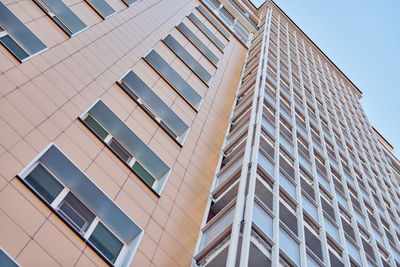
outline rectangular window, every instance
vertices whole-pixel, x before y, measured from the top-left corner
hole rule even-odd
[[[208,29],[193,12],[188,15],[189,20],[195,25],[196,25],[199,30],[205,35],[206,35],[209,40],[222,52],[224,51],[225,45]]]
[[[109,17],[115,13],[116,11],[104,0],[85,0],[101,17],[105,19]]]
[[[184,63],[192,70],[194,74],[208,86],[209,86],[212,77],[210,73],[195,59],[193,57],[172,35],[168,34],[162,41],[163,41],[165,45],[175,53],[177,57],[179,57],[182,61]]]
[[[65,33],[71,37],[87,28],[87,26],[60,0],[34,0],[35,3],[55,22]]]
[[[158,195],[160,195],[168,177],[170,172],[170,168],[142,141],[99,99],[89,110],[80,116],[81,121],[91,130],[138,176]]]
[[[205,17],[206,17],[211,24],[228,40],[230,39],[230,36],[227,30],[210,14],[204,7],[200,5],[200,6],[197,7],[198,11]]]
[[[0,43],[21,62],[22,62],[35,55],[47,49],[46,45],[43,44],[22,22],[0,1]]]
[[[279,230],[279,239],[280,249],[288,255],[295,263],[299,265],[300,263],[300,255],[299,244],[284,230],[280,227]]]
[[[254,203],[253,210],[253,220],[256,225],[266,234],[272,239],[273,237],[273,218],[259,205],[260,204]]]
[[[124,91],[156,121],[165,131],[169,135],[181,145],[182,145],[188,133],[189,128],[169,107],[133,72],[129,71],[118,83]]]
[[[185,24],[181,22],[178,26],[176,26],[179,31],[200,51],[215,67],[217,67],[219,60],[215,54],[194,34]]]
[[[104,259],[109,264],[117,266],[125,265],[129,265],[137,248],[144,231],[134,222],[107,196],[71,161],[52,143],[33,161],[21,172],[18,175],[21,181],[32,191],[68,225]]]
[[[182,96],[185,101],[193,108],[197,111],[199,110],[202,101],[202,97],[177,73],[155,50],[151,50],[144,58],[148,64],[152,67],[170,84],[173,89],[175,89],[178,94]]]

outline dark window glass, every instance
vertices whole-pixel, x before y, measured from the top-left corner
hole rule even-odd
[[[321,242],[318,237],[313,234],[308,228],[304,227],[305,241],[307,246],[319,259],[323,260],[322,251]]]
[[[0,42],[20,61],[24,61],[26,59],[30,56],[34,55],[48,48],[25,26],[0,0],[0,33],[4,29],[7,33],[7,35],[0,38]]]
[[[25,179],[26,182],[37,192],[49,203],[51,204],[64,188],[63,185],[56,180],[43,166],[39,164]]]
[[[70,36],[71,36],[83,30],[87,27],[61,0],[34,0],[44,12],[46,12],[50,18],[54,21]]]
[[[188,15],[188,17],[192,22],[192,23],[196,25],[203,34],[207,36],[222,53],[225,47],[225,46],[199,19],[192,13]]]
[[[160,124],[167,133],[181,144],[182,139],[177,137],[182,137],[188,131],[188,127],[169,107],[154,93],[152,89],[147,86],[134,72],[131,71],[123,77],[119,84],[123,90],[145,110],[156,122]],[[161,121],[157,120],[156,117],[160,117]],[[138,101],[140,97],[140,101]]]
[[[87,229],[93,221],[95,217],[96,217],[94,213],[89,210],[75,195],[69,192],[60,204],[58,210],[61,215],[77,230],[83,234],[85,233]]]
[[[210,14],[203,6],[196,7],[202,15],[206,17],[215,28],[228,40],[230,37],[230,36],[227,30]]]
[[[280,202],[279,211],[279,215],[280,219],[293,233],[297,235],[298,234],[297,219],[295,215],[291,212],[289,210],[285,205]]]
[[[89,115],[84,120],[87,125],[102,139],[104,140],[107,137],[108,133],[99,123]]]
[[[124,244],[100,222],[99,222],[90,237],[89,242],[101,252],[110,262],[115,263],[118,255]]]
[[[218,64],[219,60],[217,56],[196,36],[184,23],[180,23],[177,27],[178,30],[196,47],[212,64],[216,67]]]
[[[93,7],[94,9],[101,17],[106,18],[110,16],[115,13],[115,11],[106,1],[102,0],[86,0],[89,4],[89,5]]]
[[[176,90],[178,94],[179,94],[196,110],[198,110],[202,100],[202,98],[182,77],[162,58],[154,49],[148,54],[143,58]]]
[[[124,160],[128,164],[132,157],[131,156],[114,138],[112,138],[109,144],[109,146],[116,154],[120,156],[122,160]]]
[[[18,59],[21,61],[26,58],[29,57],[28,53],[25,52],[9,35],[7,35],[0,38],[0,41],[6,48],[8,50]]]
[[[142,165],[136,161],[132,167],[132,168],[138,176],[142,178],[149,186],[153,186],[154,182],[155,182],[155,178],[148,172],[144,169]]]
[[[208,85],[212,77],[202,65],[200,65],[198,61],[192,57],[192,55],[177,41],[175,39],[172,35],[169,34],[168,36],[163,39],[163,41],[181,60],[200,78],[204,83]]]

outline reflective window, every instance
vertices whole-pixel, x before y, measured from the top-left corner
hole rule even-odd
[[[170,173],[170,169],[148,146],[127,127],[125,123],[118,118],[101,100],[98,100],[89,110],[80,116],[81,121],[99,137],[120,159],[132,169],[136,175],[152,189],[156,194],[160,194]]]
[[[273,237],[273,220],[270,215],[266,212],[256,203],[254,204],[253,213],[253,219],[254,223],[272,239]]]
[[[72,36],[82,31],[87,28],[87,27],[61,0],[34,0],[35,3],[55,22],[64,32],[70,36]]]
[[[72,162],[54,145],[49,145],[38,159],[33,162],[18,175],[20,179],[26,186],[32,190],[56,213],[63,219],[63,221],[73,229],[84,239],[89,241],[95,250],[105,259],[108,264],[115,264],[119,265],[123,262],[132,260],[129,255],[133,255],[142,236],[143,231],[107,196]],[[126,253],[120,253],[124,246]],[[3,266],[1,263],[1,254],[0,257],[0,265]]]
[[[298,243],[293,240],[286,231],[281,228],[279,230],[279,239],[280,249],[284,251],[295,263],[299,264],[300,260],[300,254],[299,247]]]
[[[266,158],[267,157],[262,154],[264,153],[259,152],[258,157],[258,161],[262,168],[269,174],[273,177],[274,171],[274,166],[271,162],[271,161]]]
[[[0,41],[6,49],[12,53],[18,60],[22,62],[35,55],[47,49],[46,45],[43,44],[22,22],[0,1]]]

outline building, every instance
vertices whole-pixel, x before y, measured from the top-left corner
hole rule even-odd
[[[235,266],[299,265],[304,266],[352,265],[391,266],[400,265],[399,186],[400,166],[389,143],[369,124],[360,104],[361,92],[271,0],[257,7],[247,0],[94,0],[81,1],[52,0],[0,0],[0,246],[0,265],[20,266]]]

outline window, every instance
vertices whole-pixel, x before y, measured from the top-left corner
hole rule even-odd
[[[104,19],[109,17],[115,13],[116,11],[104,0],[86,0],[87,3]]]
[[[192,55],[177,41],[176,40],[172,35],[168,34],[162,41],[169,48],[193,71],[193,73],[208,86],[210,82],[212,77],[211,75],[203,66],[199,64],[198,60],[194,59]]]
[[[128,265],[132,259],[143,234],[143,230],[135,223],[110,199],[71,161],[53,144],[50,144],[42,153],[21,172],[18,175],[21,181],[32,191],[86,242],[109,264],[117,266]]]
[[[188,133],[189,128],[170,108],[133,72],[129,71],[118,83],[125,92],[147,113],[160,125],[162,129],[181,145],[182,145]],[[102,134],[105,137],[100,137],[103,139],[106,137]]]
[[[20,265],[13,260],[10,255],[8,255],[0,246],[0,266],[7,267],[19,267]]]
[[[170,172],[170,168],[142,141],[100,100],[98,100],[89,110],[80,116],[81,121],[117,155],[136,175],[159,196],[165,184]]]
[[[47,49],[47,48],[25,25],[0,1],[0,43],[21,62],[22,62],[35,55]]]
[[[256,225],[266,234],[272,239],[273,237],[273,220],[272,216],[261,207],[258,203],[254,203],[253,210],[253,220]]]
[[[197,17],[194,13],[190,13],[188,16],[189,20],[195,25],[196,25],[199,30],[218,48],[222,53],[225,47],[225,46],[201,21]]]
[[[144,58],[148,64],[158,72],[171,86],[191,107],[197,111],[199,110],[201,102],[202,102],[202,98],[184,79],[165,61],[155,50],[151,50]]]
[[[300,257],[299,244],[284,230],[280,227],[279,230],[279,237],[280,249],[288,255],[295,263],[299,265],[300,261]]]
[[[217,67],[219,60],[215,54],[194,34],[184,23],[181,23],[177,26],[176,26],[179,31],[199,50],[215,67]]]
[[[228,40],[229,40],[230,36],[227,30],[211,15],[204,7],[200,5],[200,6],[197,7],[198,11],[205,17],[206,17],[213,26]]]
[[[68,7],[60,0],[34,0],[35,3],[46,13],[65,33],[71,37],[87,28],[87,27]]]

